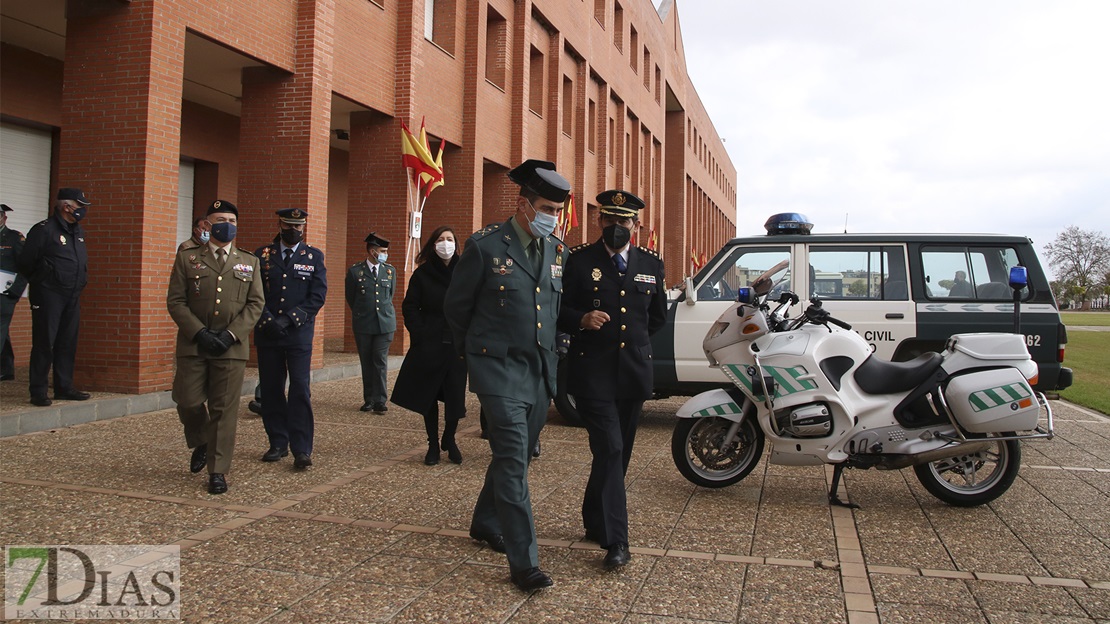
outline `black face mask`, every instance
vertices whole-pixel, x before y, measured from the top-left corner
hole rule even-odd
[[[87,207],[81,206],[74,209],[72,215],[76,222],[80,222],[87,214]]]
[[[228,222],[222,222],[211,225],[211,237],[220,242],[227,243],[233,240],[236,235],[236,225]]]
[[[631,237],[631,233],[630,229],[614,224],[603,229],[602,234],[603,241],[610,249],[617,250],[623,249],[628,243]]]
[[[303,232],[293,229],[281,229],[280,235],[283,242],[288,246],[292,246],[300,242],[303,237]]]

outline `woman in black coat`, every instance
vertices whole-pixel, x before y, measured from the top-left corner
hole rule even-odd
[[[402,306],[404,324],[410,335],[410,347],[401,367],[391,395],[391,403],[423,415],[430,448],[424,459],[426,465],[438,465],[441,449],[447,452],[449,460],[459,465],[463,459],[454,439],[459,419],[465,417],[465,390],[467,371],[465,360],[457,354],[443,312],[443,302],[453,272],[459,260],[454,232],[448,226],[440,226],[430,235],[417,256],[418,267],[412,274]],[[438,401],[444,401],[444,425],[442,440],[438,435]]]

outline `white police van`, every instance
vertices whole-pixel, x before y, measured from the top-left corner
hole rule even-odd
[[[669,294],[667,324],[652,338],[656,396],[690,396],[710,388],[729,386],[719,369],[709,368],[701,346],[706,331],[735,299],[737,290],[765,274],[774,281],[776,290],[790,290],[804,299],[820,299],[830,314],[851,324],[871,345],[878,357],[904,362],[928,351],[941,351],[948,337],[959,332],[1013,332],[1013,292],[1008,285],[1009,268],[1021,265],[1028,270],[1028,287],[1021,291],[1021,328],[1031,355],[1040,367],[1038,391],[1064,390],[1072,383],[1072,371],[1062,365],[1067,337],[1048,283],[1031,241],[1027,237],[989,234],[809,234],[813,224],[797,212],[774,215],[766,222],[767,235],[732,239],[694,276]],[[578,422],[573,397],[564,393],[561,374],[556,406],[568,422]]]

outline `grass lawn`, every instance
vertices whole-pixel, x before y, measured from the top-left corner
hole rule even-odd
[[[1073,386],[1059,393],[1066,400],[1110,415],[1110,354],[1110,332],[1097,331],[1069,331],[1064,366],[1071,368],[1074,374]],[[1107,320],[1105,324],[1110,324],[1110,313],[1101,313]],[[1091,313],[1075,313],[1077,315],[1084,316]],[[1073,324],[1070,320],[1065,319],[1065,324]],[[1081,325],[1093,323],[1077,322]]]
[[[1097,312],[1084,312],[1064,311],[1060,313],[1063,323],[1067,326],[1110,326],[1110,312],[1099,311]]]

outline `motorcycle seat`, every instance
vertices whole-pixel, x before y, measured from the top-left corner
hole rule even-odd
[[[875,395],[899,393],[910,390],[920,385],[926,380],[941,366],[943,358],[938,352],[928,352],[912,360],[904,362],[889,362],[873,356],[864,361],[856,371],[853,376],[860,388],[866,393]]]

